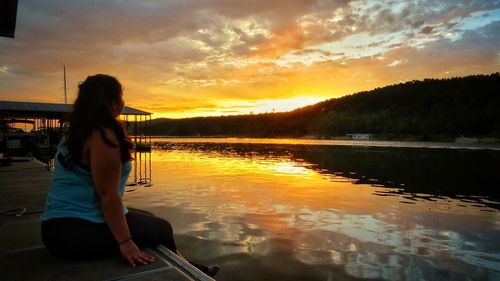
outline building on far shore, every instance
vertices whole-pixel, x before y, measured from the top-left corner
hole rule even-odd
[[[346,134],[346,138],[348,139],[357,140],[369,140],[373,139],[373,134]]]

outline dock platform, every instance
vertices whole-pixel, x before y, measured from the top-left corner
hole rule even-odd
[[[0,272],[0,280],[55,280],[86,280],[157,280],[190,281],[194,280],[215,281],[166,248],[160,245],[156,247],[143,249],[147,253],[156,257],[155,263],[144,266],[131,267],[120,257],[80,261],[72,261],[60,259],[52,256],[45,248],[41,240],[40,229],[41,225],[40,216],[43,209],[46,196],[50,186],[50,173],[45,164],[31,158],[15,158],[7,165],[0,166],[0,262],[2,270]]]

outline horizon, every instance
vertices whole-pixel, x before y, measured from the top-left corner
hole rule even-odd
[[[153,118],[185,118],[286,112],[326,100],[403,82],[432,78],[436,79],[495,73],[500,69],[500,1],[480,1],[470,2],[440,1],[434,4],[411,1],[392,3],[376,1],[311,1],[264,2],[246,1],[235,3],[224,0],[202,1],[193,0],[164,3],[160,1],[146,1],[126,3],[112,2],[101,3],[70,1],[43,1],[19,2],[15,38],[0,38],[0,100],[64,103],[63,65],[66,65],[68,80],[68,102],[74,101],[78,82],[95,73],[106,73],[117,77],[123,83],[126,105],[153,113]]]
[[[195,116],[175,118],[162,117],[152,118],[152,120],[165,119],[175,120],[179,119],[200,118],[216,117],[239,116],[245,116],[255,114],[255,115],[262,114],[285,113],[289,113],[309,106],[313,106],[317,104],[322,102],[326,102],[331,100],[348,96],[353,95],[362,94],[362,93],[375,91],[381,89],[401,84],[397,83],[395,84],[386,85],[379,87],[375,88],[352,93],[337,97],[331,98],[327,98],[323,100],[310,104],[308,104],[298,107],[292,109],[287,111],[276,111],[268,112],[270,111],[255,113],[252,112],[243,114],[222,115],[200,116]],[[438,80],[445,79],[458,79],[465,78],[471,76],[481,76],[500,75],[500,72],[494,72],[487,74],[472,74],[464,76],[451,77],[443,78],[425,78],[421,80],[413,80],[400,83],[403,84],[410,82],[423,82],[427,79],[434,79]]]

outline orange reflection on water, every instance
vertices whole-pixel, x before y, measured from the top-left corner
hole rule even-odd
[[[212,199],[222,203],[244,205],[246,209],[263,211],[275,211],[277,205],[284,205],[291,208],[304,207],[316,209],[337,209],[350,210],[350,213],[365,213],[369,214],[385,205],[396,203],[399,199],[394,197],[376,198],[372,195],[373,187],[365,188],[361,185],[356,187],[356,192],[354,197],[353,186],[350,180],[345,178],[325,175],[308,168],[303,163],[295,162],[285,158],[247,158],[217,155],[208,155],[203,152],[172,151],[167,153],[154,153],[152,157],[155,182],[156,186],[175,190],[180,193],[185,193],[186,198],[193,195],[192,188],[201,189],[206,188],[204,195],[213,196],[205,201]],[[191,189],[185,185],[191,185]]]
[[[435,201],[410,201],[399,196],[375,196],[374,192],[387,189],[363,184],[356,184],[353,180],[333,174],[327,174],[315,169],[315,165],[283,156],[241,155],[231,152],[184,150],[154,150],[152,155],[154,187],[127,193],[127,202],[133,206],[150,209],[170,220],[177,234],[188,235],[224,243],[211,250],[214,257],[240,252],[270,255],[277,251],[289,251],[295,259],[308,264],[320,264],[327,263],[344,265],[348,273],[357,277],[378,278],[387,279],[384,274],[403,274],[408,255],[415,255],[434,259],[438,266],[454,270],[458,267],[474,265],[486,268],[498,268],[500,262],[492,261],[496,256],[481,252],[475,248],[482,241],[475,241],[476,237],[469,237],[462,232],[487,229],[500,231],[499,212],[485,212],[457,200],[448,198]],[[373,275],[372,266],[386,268]],[[363,260],[369,254],[371,260]],[[353,254],[360,258],[353,260]]]

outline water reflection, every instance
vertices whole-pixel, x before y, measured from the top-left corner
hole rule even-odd
[[[217,280],[348,280],[356,277],[391,280],[494,280],[500,278],[500,220],[494,193],[487,194],[487,188],[478,188],[477,184],[498,183],[498,176],[494,173],[487,176],[486,171],[498,170],[499,156],[494,153],[457,154],[440,151],[406,151],[387,149],[346,148],[301,146],[202,144],[167,143],[152,151],[152,161],[155,172],[155,186],[127,194],[127,203],[132,206],[149,209],[171,221],[178,237],[178,243],[188,256],[209,262],[216,262],[224,266]],[[413,168],[415,173],[422,174],[421,169],[428,169],[425,180],[410,174]],[[461,197],[453,196],[452,184],[459,185]],[[437,180],[434,175],[444,177],[452,175],[461,179]],[[475,187],[466,187],[473,182]],[[401,204],[409,201],[416,204]]]
[[[133,186],[140,185],[151,186],[152,165],[151,154],[151,150],[134,150],[132,154],[134,158],[131,160],[132,168],[131,173],[128,180],[127,186]]]
[[[163,143],[159,145],[164,149],[174,149],[200,151],[211,153],[218,153],[231,157],[260,157],[262,164],[273,162],[267,168],[283,170],[278,172],[286,172],[303,175],[309,173],[318,172],[323,174],[332,181],[343,181],[347,179],[356,184],[368,184],[373,186],[393,188],[389,190],[379,190],[374,195],[385,196],[398,195],[403,198],[402,203],[412,204],[416,201],[427,200],[442,200],[448,197],[456,198],[465,203],[477,203],[477,207],[485,207],[500,208],[496,199],[500,199],[500,190],[492,187],[500,185],[500,152],[487,150],[463,150],[412,148],[360,147],[338,146],[328,146],[244,144],[209,143]]]

